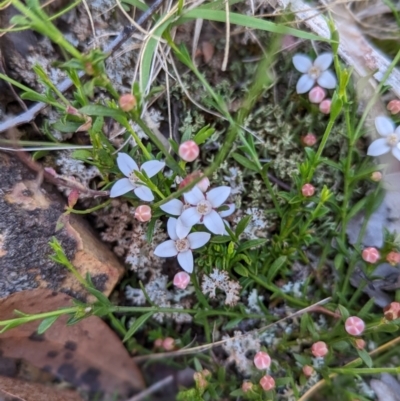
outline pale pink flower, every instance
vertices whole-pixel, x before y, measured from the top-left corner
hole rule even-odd
[[[184,142],[179,146],[179,150],[178,152],[181,159],[187,162],[191,162],[198,158],[200,151],[199,146],[193,140],[189,140]]]
[[[264,391],[268,391],[273,389],[274,387],[275,389],[275,382],[274,378],[269,375],[264,375],[260,380],[259,384],[262,387]]]
[[[309,365],[304,365],[302,369],[303,373],[306,377],[310,377],[313,373],[314,371],[313,367]]]
[[[393,320],[398,319],[400,316],[400,303],[398,302],[392,302],[383,309],[385,318],[390,321]]]
[[[244,393],[250,392],[251,391],[253,387],[253,383],[249,381],[244,381],[242,384],[241,388]]]
[[[184,272],[180,272],[174,275],[173,283],[176,287],[180,289],[184,289],[187,287],[190,282],[190,277],[188,273]]]
[[[316,357],[323,357],[328,354],[329,351],[326,343],[322,341],[318,341],[312,345],[311,350],[312,354]]]
[[[271,359],[269,355],[266,352],[260,351],[256,353],[254,357],[254,363],[257,369],[262,370],[267,369],[270,367],[271,363]]]
[[[126,112],[128,112],[132,110],[136,107],[137,102],[135,97],[131,94],[125,94],[120,97],[118,102],[121,109],[122,110]]]
[[[326,114],[330,114],[331,108],[331,99],[324,99],[319,105],[319,109],[321,113]]]
[[[392,265],[396,265],[400,263],[400,254],[399,252],[391,251],[391,253],[390,251],[386,257],[386,261]]]
[[[162,343],[162,347],[167,351],[172,351],[175,347],[175,341],[174,339],[170,337],[165,337]]]
[[[134,216],[138,221],[142,222],[146,222],[150,220],[152,216],[152,212],[150,207],[147,205],[141,205],[137,207],[135,211]]]
[[[356,316],[351,316],[346,319],[345,324],[345,329],[347,333],[354,336],[358,336],[362,334],[364,332],[365,328],[365,322],[360,318]]]
[[[316,136],[314,134],[310,133],[307,134],[301,138],[303,144],[306,146],[310,147],[316,144],[317,140]]]
[[[318,104],[322,102],[326,96],[326,91],[322,88],[320,86],[316,86],[310,90],[309,95],[309,99],[311,103],[313,103]]]
[[[308,197],[310,197],[314,195],[315,191],[315,187],[312,185],[308,183],[306,184],[304,184],[301,190],[303,196]]]
[[[387,110],[391,112],[392,115],[398,114],[400,111],[400,100],[396,99],[390,101],[387,106]]]
[[[380,254],[378,250],[374,247],[366,247],[362,252],[362,259],[367,262],[370,263],[374,264],[375,263],[380,259]]]

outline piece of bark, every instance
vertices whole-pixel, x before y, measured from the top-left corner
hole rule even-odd
[[[56,388],[37,383],[31,383],[8,377],[0,377],[0,400],[3,401],[51,401],[82,401],[81,396],[76,391]]]
[[[140,371],[119,338],[107,325],[102,319],[96,316],[90,316],[72,325],[67,325],[68,315],[62,315],[42,335],[36,332],[41,321],[36,321],[24,324],[6,331],[0,335],[0,356],[7,358],[21,358],[63,380],[92,393],[100,392],[108,394],[117,394],[124,397],[130,396],[134,392],[144,389],[144,382]],[[16,318],[15,310],[30,314],[35,314],[53,311],[61,308],[74,306],[70,296],[44,289],[38,289],[17,293],[0,300],[0,321]]]
[[[64,267],[52,261],[49,257],[54,253],[48,244],[53,236],[59,240],[68,258],[83,277],[89,272],[96,287],[108,296],[125,270],[114,255],[94,234],[80,216],[70,215],[68,219],[63,219],[64,227],[56,233],[56,225],[65,210],[65,202],[54,187],[45,183],[41,184],[36,175],[12,155],[0,153],[0,298],[16,292],[36,288],[46,288],[67,293],[83,300],[87,298],[87,293],[71,273]]]

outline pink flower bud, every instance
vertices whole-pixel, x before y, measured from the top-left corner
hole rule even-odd
[[[196,385],[199,389],[204,390],[207,388],[208,384],[208,383],[205,377],[202,373],[203,372],[195,372],[193,376],[194,381],[195,379]]]
[[[345,329],[347,333],[354,336],[358,336],[362,334],[364,332],[365,328],[365,322],[360,318],[356,316],[351,316],[346,319],[345,324]]]
[[[377,182],[381,181],[382,177],[382,173],[378,171],[376,171],[371,174],[371,180],[375,182]]]
[[[242,384],[241,388],[244,393],[250,392],[251,391],[253,387],[253,383],[249,381],[244,381]]]
[[[175,341],[174,339],[170,337],[166,337],[162,342],[162,347],[167,351],[172,351],[175,347]]]
[[[331,99],[325,99],[319,104],[319,108],[320,112],[324,114],[328,114],[330,113],[331,105]]]
[[[315,187],[312,185],[308,183],[306,184],[304,184],[301,190],[303,196],[308,197],[310,197],[314,195],[315,191]]]
[[[269,355],[266,352],[260,351],[256,353],[256,354],[254,357],[254,363],[257,369],[261,370],[269,368],[271,363],[271,359]]]
[[[190,277],[188,273],[184,272],[180,272],[174,275],[173,283],[177,288],[182,289],[182,290],[186,288],[190,282]]]
[[[132,110],[136,107],[137,102],[135,96],[134,96],[131,94],[123,94],[119,99],[119,105],[122,111],[128,112]]]
[[[181,181],[179,185],[179,189],[181,189],[200,177],[203,176],[203,173],[199,171],[196,171],[190,174]],[[206,192],[209,186],[210,186],[210,182],[208,178],[205,177],[195,185],[203,192]]]
[[[158,348],[162,348],[163,340],[162,338],[159,338],[155,340],[154,343],[154,347]]]
[[[68,206],[71,208],[73,208],[77,202],[79,197],[79,191],[77,189],[73,189],[68,196]]]
[[[309,95],[309,99],[311,103],[315,103],[317,104],[321,103],[326,96],[326,91],[322,88],[318,86],[316,86],[310,90]]]
[[[364,261],[374,264],[375,263],[380,259],[380,254],[378,250],[374,247],[366,247],[362,252],[362,257]]]
[[[79,116],[81,115],[76,108],[70,105],[68,105],[66,109],[66,113],[72,115]]]
[[[394,266],[400,263],[400,254],[399,252],[391,251],[391,253],[390,251],[386,257],[386,261],[392,265]]]
[[[141,222],[146,222],[150,220],[152,216],[152,212],[150,207],[147,205],[141,205],[136,208],[134,215],[137,220]]]
[[[328,354],[329,351],[326,343],[322,341],[318,341],[312,345],[311,350],[312,354],[316,357],[323,357]]]
[[[310,377],[313,374],[314,370],[312,366],[306,365],[302,368],[303,373],[306,377]]]
[[[390,321],[393,320],[398,319],[400,316],[400,303],[398,302],[393,302],[391,303],[383,309],[385,318]]]
[[[191,162],[195,160],[199,156],[200,150],[198,145],[193,140],[189,140],[184,142],[179,146],[179,150],[178,152],[181,159],[187,162]]]
[[[274,378],[269,375],[266,375],[261,378],[259,383],[261,387],[262,387],[264,391],[268,391],[274,388],[275,388],[275,382]]]
[[[366,343],[363,339],[359,338],[355,340],[355,345],[357,349],[361,350],[365,348]]]
[[[387,106],[387,110],[391,112],[392,115],[398,114],[400,111],[400,100],[395,99],[395,100],[390,101]]]
[[[302,143],[306,146],[311,147],[316,144],[317,140],[316,136],[314,134],[310,133],[307,134],[301,138]]]

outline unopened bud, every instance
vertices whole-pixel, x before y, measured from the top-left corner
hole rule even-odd
[[[304,365],[302,369],[303,373],[306,377],[310,377],[313,373],[314,371],[313,367],[309,365]]]
[[[321,113],[326,114],[330,114],[331,106],[331,99],[324,99],[319,105],[319,109]]]
[[[386,257],[387,262],[394,266],[398,264],[400,264],[400,253],[398,252],[390,251]]]
[[[310,133],[307,134],[301,138],[302,143],[306,146],[311,147],[316,144],[317,140],[316,136],[314,134]]]
[[[398,319],[400,316],[400,303],[398,302],[393,302],[391,303],[383,309],[385,318],[390,321],[393,320]]]
[[[77,202],[79,197],[79,191],[76,189],[72,189],[72,190],[68,196],[68,206],[71,208],[73,208]]]
[[[198,145],[193,140],[189,140],[184,142],[179,146],[179,150],[178,152],[181,159],[187,162],[191,162],[198,158],[200,151],[200,149]]]
[[[382,173],[378,171],[376,171],[371,174],[371,180],[377,182],[381,181],[382,177]]]
[[[123,94],[119,99],[119,105],[122,111],[128,112],[132,110],[136,107],[137,102],[135,97],[131,94]]]
[[[400,111],[400,100],[395,99],[395,100],[390,101],[387,106],[387,110],[391,112],[392,115],[398,114]]]
[[[317,104],[321,103],[326,96],[326,91],[322,88],[318,86],[316,86],[310,90],[309,95],[309,99],[311,103],[315,103]]]
[[[141,205],[136,208],[134,215],[137,220],[141,222],[146,222],[150,220],[152,216],[152,212],[150,207],[147,205]]]
[[[251,391],[253,387],[253,383],[249,381],[245,381],[244,383],[243,381],[241,388],[244,393],[250,392]]]
[[[355,344],[356,348],[360,350],[364,349],[366,344],[365,340],[364,340],[360,338],[359,338],[355,340]]]
[[[162,343],[162,347],[167,351],[172,351],[175,347],[175,341],[174,339],[170,337],[166,337],[163,341]]]
[[[315,187],[312,185],[308,183],[306,184],[304,184],[301,190],[303,196],[308,197],[310,197],[314,195],[315,191]]]

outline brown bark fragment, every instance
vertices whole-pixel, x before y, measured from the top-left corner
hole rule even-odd
[[[72,215],[63,219],[64,227],[56,232],[57,223],[64,212],[65,202],[54,187],[46,184],[41,184],[36,175],[12,155],[0,153],[0,298],[16,292],[41,287],[68,293],[81,299],[86,299],[86,292],[73,276],[63,267],[49,259],[53,252],[48,243],[54,235],[59,240],[68,258],[83,276],[89,271],[94,282],[103,293],[108,296],[123,273],[124,269],[113,254],[94,234],[80,216]]]

